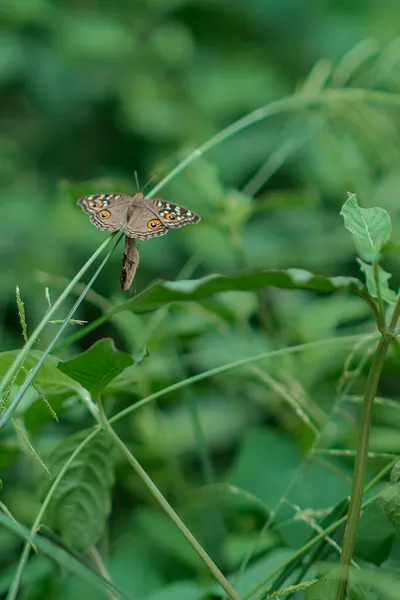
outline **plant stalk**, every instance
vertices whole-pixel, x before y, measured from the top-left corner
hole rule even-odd
[[[360,516],[367,462],[369,436],[371,423],[373,405],[380,377],[388,349],[395,334],[395,330],[400,314],[400,296],[399,296],[389,325],[383,333],[377,347],[372,361],[365,388],[358,442],[356,454],[352,487],[346,531],[345,531],[341,561],[343,572],[337,584],[335,600],[345,600],[350,568]]]
[[[120,235],[114,244],[107,254],[78,298],[51,341],[33,369],[29,373],[25,381],[22,385],[10,404],[4,412],[0,419],[0,430],[5,427],[31,383],[53,348],[72,318],[103,268],[120,240]],[[55,305],[49,311],[45,316],[29,339],[27,343],[16,358],[9,370],[9,372],[16,363],[19,368],[18,361],[21,355],[26,355],[29,349],[29,344],[34,337],[44,326],[48,322],[50,314]],[[67,291],[72,290],[70,283],[56,302],[58,302],[66,297]],[[85,265],[91,264],[93,256],[97,256],[98,250]],[[111,241],[116,236],[112,235],[107,242]]]
[[[140,464],[116,433],[110,424],[104,412],[103,405],[101,399],[97,397],[97,403],[99,407],[101,423],[103,427],[112,438],[122,451],[138,476],[146,486],[154,498],[180,531],[225,591],[231,600],[242,600],[208,554],[205,551],[165,498],[159,489]]]
[[[50,319],[74,287],[79,281],[83,275],[93,263],[106,246],[110,243],[114,236],[113,234],[107,239],[105,240],[93,254],[67,286],[55,302],[47,312],[30,336],[2,379],[0,386],[0,394],[5,391],[20,367],[23,363],[28,353],[38,338],[40,334]]]

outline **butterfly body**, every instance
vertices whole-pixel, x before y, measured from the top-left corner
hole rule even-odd
[[[184,225],[197,223],[201,220],[198,215],[181,206],[159,199],[145,200],[141,192],[132,197],[126,194],[109,193],[107,194],[96,194],[80,198],[78,203],[86,213],[90,214],[90,220],[98,229],[112,231],[122,231],[129,237],[144,240],[166,234],[170,228],[178,228]]]

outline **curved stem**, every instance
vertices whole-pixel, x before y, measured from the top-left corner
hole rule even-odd
[[[227,139],[246,128],[271,116],[284,112],[288,112],[306,108],[317,107],[330,102],[338,102],[342,101],[347,104],[351,102],[363,102],[390,107],[400,107],[400,95],[386,92],[353,88],[346,89],[332,89],[319,93],[306,94],[301,92],[285,98],[274,101],[247,114],[219,132],[195,150],[156,185],[146,197],[151,198],[163,187],[195,160]]]
[[[12,380],[14,376],[24,361],[28,353],[38,338],[40,334],[52,316],[57,310],[73,288],[78,283],[82,276],[88,269],[107,245],[110,243],[114,235],[105,240],[71,281],[48,311],[32,333],[2,379],[0,386],[0,394],[4,392]]]
[[[116,433],[110,424],[104,412],[103,406],[100,397],[97,401],[99,407],[101,422],[104,428],[109,434],[120,448],[136,473],[148,489],[154,498],[180,531],[226,592],[231,600],[240,600],[240,598],[223,574],[202,547],[165,498],[159,489],[140,464]]]
[[[76,301],[53,338],[43,353],[33,369],[29,373],[29,374],[10,404],[4,412],[0,420],[0,430],[5,427],[31,383],[65,329],[68,325],[71,318],[72,318],[96,279],[107,262],[122,236],[119,236],[112,248],[108,252],[105,257]],[[51,313],[51,308],[50,310],[29,339],[28,342],[33,338],[36,331],[40,331],[48,321]],[[26,344],[23,349],[17,357],[13,364],[17,363],[19,356],[28,351],[30,346]],[[57,300],[64,299],[71,288],[71,283]],[[88,265],[93,258],[93,256],[97,256],[98,250],[86,264]],[[107,243],[113,239],[114,235],[107,240]],[[73,281],[76,283],[76,276]]]

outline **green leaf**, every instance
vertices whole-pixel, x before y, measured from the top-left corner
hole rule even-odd
[[[383,509],[387,519],[391,523],[398,534],[400,534],[400,483],[393,483],[395,484],[390,484],[385,487],[381,494],[381,498]]]
[[[384,270],[379,264],[378,266],[378,273],[380,292],[382,299],[388,303],[395,304],[397,300],[397,294],[389,287],[388,282],[392,275]],[[368,291],[375,299],[378,295],[377,292],[373,266],[363,261],[357,257],[357,261],[360,265],[361,271],[366,275],[366,283]]]
[[[256,429],[248,432],[244,438],[232,471],[229,482],[239,488],[243,489],[259,498],[270,508],[274,508],[284,494],[291,501],[305,509],[311,507],[317,509],[330,507],[349,493],[349,486],[342,475],[316,462],[310,461],[303,465],[302,476],[297,482],[292,485],[288,494],[287,487],[302,464],[301,448],[295,440],[271,428]],[[265,457],[274,457],[274,461],[267,461]],[[345,471],[344,466],[340,463],[341,471]]]
[[[381,251],[384,245],[390,240],[391,234],[391,222],[387,211],[379,207],[364,209],[358,206],[357,198],[355,194],[351,194],[343,206],[340,213],[343,216],[346,229],[353,235],[355,245],[362,259],[371,262],[379,260]]]
[[[308,589],[306,595],[306,600],[335,600],[337,583],[341,571],[340,567],[334,569],[319,579],[317,583]],[[368,600],[360,584],[350,575],[350,579],[346,596],[346,600]]]
[[[284,562],[285,562],[293,555],[293,551],[286,548],[276,548],[265,556],[252,562],[241,575],[238,579],[237,572],[232,573],[227,577],[233,585],[240,597],[248,597],[252,600],[258,597],[258,593],[249,594],[252,589],[259,585],[260,581],[262,581],[269,572],[274,571]],[[215,595],[225,597],[220,586],[215,586]]]
[[[104,529],[105,523],[111,509],[111,488],[114,482],[113,467],[110,457],[111,443],[108,436],[104,433],[100,433],[82,449],[79,455],[72,462],[52,496],[46,514],[46,521],[75,552],[86,553],[99,539]],[[44,497],[67,460],[76,448],[90,433],[86,431],[81,431],[66,438],[55,448],[50,457],[48,464],[51,474],[51,481],[47,478],[41,486],[41,497]]]
[[[196,301],[218,293],[229,291],[256,291],[268,286],[286,289],[301,289],[319,292],[331,293],[340,290],[346,290],[360,294],[366,293],[366,289],[360,280],[350,277],[328,277],[321,275],[317,275],[302,269],[289,269],[287,270],[256,270],[230,276],[215,274],[200,279],[190,280],[183,280],[174,282],[166,281],[157,282],[136,296],[114,308],[109,315],[122,311],[131,310],[137,313],[155,310],[171,302],[186,301]]]
[[[88,350],[69,360],[58,363],[58,369],[73,379],[77,381],[95,397],[100,394],[105,387],[117,376],[134,363],[133,358],[128,355],[117,350],[112,339],[108,338],[104,338],[91,346]]]
[[[366,561],[379,565],[388,558],[391,548],[394,536],[393,529],[386,519],[381,506],[375,502],[367,508],[363,514],[360,520],[357,532],[355,547],[355,552],[356,556]]]

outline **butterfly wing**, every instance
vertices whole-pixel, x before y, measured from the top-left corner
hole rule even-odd
[[[169,228],[179,228],[188,224],[196,224],[201,220],[199,215],[181,206],[159,199],[155,199],[150,201],[157,212],[161,221]]]
[[[84,211],[90,215],[90,220],[98,229],[102,230],[117,231],[123,229],[127,213],[132,201],[132,197],[126,194],[110,193],[108,194],[96,194],[80,198],[77,203]]]
[[[124,230],[127,236],[144,240],[163,235],[167,233],[170,228],[177,228],[190,223],[196,223],[200,221],[200,217],[196,214],[182,207],[172,203],[157,199],[145,201],[142,194],[136,194],[128,220],[128,223]]]

